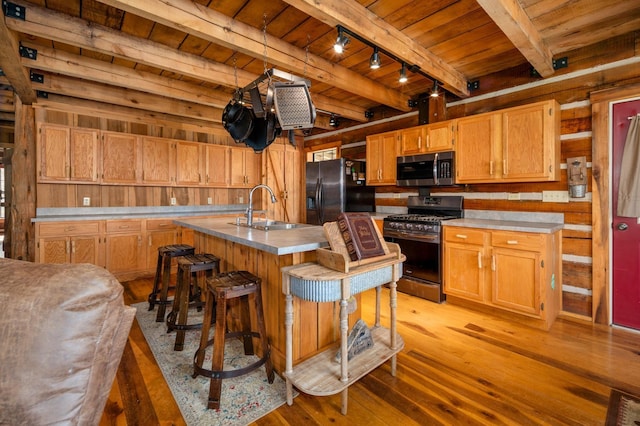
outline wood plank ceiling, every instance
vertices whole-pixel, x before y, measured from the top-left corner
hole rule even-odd
[[[640,30],[640,4],[639,0],[340,0],[31,0],[13,0],[4,9],[16,6],[23,16],[5,16],[0,25],[0,93],[2,120],[8,121],[7,91],[14,90],[25,104],[35,102],[35,90],[45,91],[57,99],[96,102],[145,110],[218,125],[224,109],[237,87],[244,87],[271,67],[310,79],[313,102],[319,111],[315,133],[329,129],[329,114],[336,114],[349,124],[382,118],[379,114],[396,114],[412,110],[408,101],[430,92],[435,79],[448,91],[447,100],[473,96],[466,83],[529,63],[544,79],[555,74],[551,61],[569,51]],[[382,53],[382,66],[374,71],[368,67],[373,48],[353,37],[341,56],[333,51],[338,24],[422,72],[408,72],[409,82],[398,83],[400,63]],[[19,57],[18,45],[38,51],[36,59]],[[44,76],[44,82],[31,82],[29,76],[30,70]],[[367,111],[374,112],[372,119],[365,117]]]

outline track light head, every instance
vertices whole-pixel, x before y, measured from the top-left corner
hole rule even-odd
[[[431,97],[435,98],[439,97],[440,94],[438,82],[437,80],[434,80],[434,83],[433,88],[430,95]]]
[[[376,69],[380,68],[381,62],[378,50],[378,49],[377,45],[374,49],[372,54],[370,58],[370,69]]]
[[[341,27],[338,27],[338,36],[334,45],[334,51],[339,54],[343,53],[345,46],[350,42],[349,38],[345,35],[344,35]]]
[[[403,61],[402,63],[402,66],[400,72],[399,80],[397,80],[401,83],[406,83],[408,79],[407,78],[406,69],[406,65]]]

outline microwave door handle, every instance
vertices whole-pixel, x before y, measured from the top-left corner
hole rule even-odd
[[[438,153],[435,153],[434,157],[433,166],[433,174],[434,184],[437,185],[439,184],[438,173]]]

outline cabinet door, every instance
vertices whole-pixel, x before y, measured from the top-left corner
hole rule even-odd
[[[138,148],[139,141],[137,136],[123,133],[103,132],[102,155],[102,178],[104,183],[117,183],[130,184],[139,182],[138,173],[140,169],[140,151]]]
[[[261,156],[251,149],[247,149],[245,153],[245,173],[247,181],[247,187],[252,187],[260,183],[261,183],[260,173],[261,169]]]
[[[254,186],[259,183],[260,165],[259,160],[260,158],[252,149],[238,148],[233,147],[230,151],[230,185],[233,187],[249,188]]]
[[[492,270],[493,274],[492,287],[492,304],[517,312],[540,316],[540,253],[529,251],[508,249],[500,247],[494,247],[492,257]]]
[[[426,127],[426,152],[436,152],[453,150],[454,136],[455,121],[445,121],[445,122],[430,124]]]
[[[426,126],[418,126],[406,129],[405,129],[400,132],[400,155],[413,155],[426,152],[428,144],[427,141],[427,131]]]
[[[504,127],[502,154],[503,158],[503,178],[520,182],[531,181],[554,180],[556,174],[554,145],[559,143],[554,139],[555,108],[552,102],[544,102],[527,106],[508,109],[503,114],[503,129]]]
[[[229,185],[229,167],[230,147],[222,145],[206,144],[205,149],[206,170],[205,177],[205,182],[207,186],[218,187],[225,187]]]
[[[202,144],[195,142],[188,142],[178,141],[176,144],[176,161],[177,165],[176,176],[176,181],[177,185],[198,185],[203,183],[202,174],[204,161],[202,157]]]
[[[381,134],[367,136],[366,158],[367,168],[367,172],[366,181],[367,185],[395,185],[397,173],[397,146],[398,132],[388,132]]]
[[[489,182],[502,176],[502,167],[496,156],[501,152],[501,114],[492,113],[460,118],[457,123],[456,156],[456,183],[477,182]]]
[[[63,263],[68,263],[70,260],[69,254],[70,246],[69,238],[64,236],[41,238],[38,241],[39,263],[54,263],[58,264]]]
[[[158,258],[158,247],[175,244],[178,244],[178,226],[173,223],[173,219],[158,219],[154,220],[146,220],[147,259],[146,266],[147,268],[152,270],[156,267]]]
[[[67,181],[69,177],[69,154],[70,128],[59,126],[43,125],[40,129],[39,134],[40,138],[39,157],[39,171],[38,175],[39,181]]]
[[[69,180],[77,182],[98,182],[98,164],[99,156],[98,131],[90,129],[81,129],[75,128],[71,129],[70,140],[70,150],[69,155],[70,171]]]
[[[142,181],[147,184],[170,185],[173,183],[175,174],[175,142],[169,139],[159,138],[143,137],[141,142],[142,152]]]
[[[99,253],[99,236],[78,236],[76,237],[70,237],[70,263],[88,263],[98,265],[99,263],[98,257]]]
[[[487,287],[487,271],[486,242],[488,237],[488,233],[478,230],[465,228],[445,227],[444,232],[443,275],[444,293],[472,300],[484,301]]]
[[[134,272],[143,269],[146,252],[142,242],[142,236],[138,233],[124,234],[107,235],[106,240],[106,257],[107,269],[114,274],[126,272]]]

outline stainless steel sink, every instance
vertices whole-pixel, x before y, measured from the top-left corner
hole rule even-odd
[[[247,223],[231,223],[238,226],[240,226],[264,231],[275,230],[285,230],[294,229],[307,226],[309,225],[302,224],[279,221],[273,220],[264,220],[262,221],[254,221],[252,225],[249,226]]]

